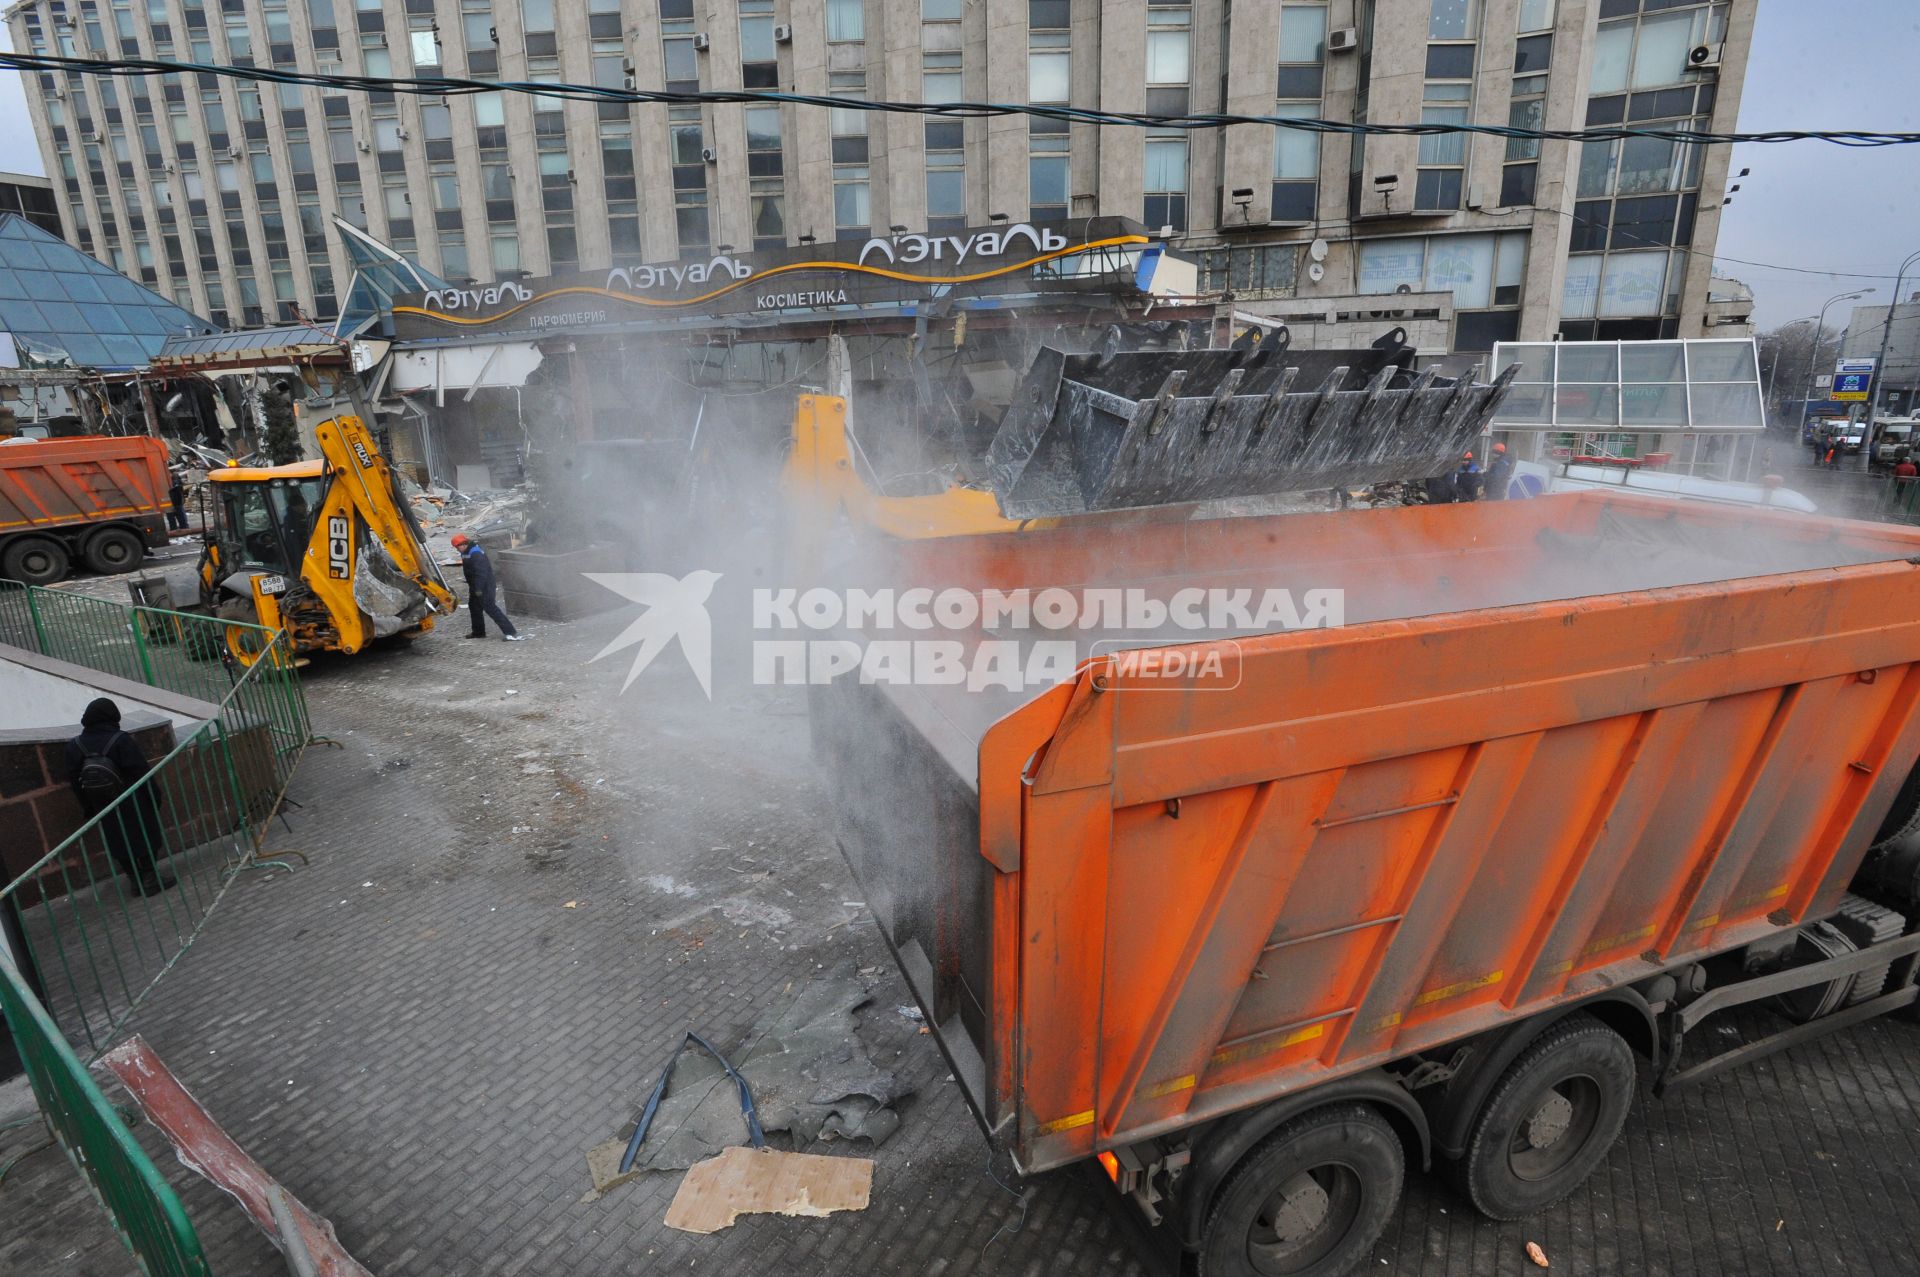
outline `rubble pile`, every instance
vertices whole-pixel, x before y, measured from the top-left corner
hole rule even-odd
[[[403,477],[400,482],[433,561],[445,564],[457,563],[458,556],[451,547],[451,537],[458,532],[491,549],[518,546],[528,540],[534,494],[525,484],[511,489],[489,489],[467,492],[439,482],[424,488]]]

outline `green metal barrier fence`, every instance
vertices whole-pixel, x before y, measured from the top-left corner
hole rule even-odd
[[[175,743],[122,793],[0,890],[0,1001],[44,1115],[149,1274],[204,1274],[207,1270],[197,1239],[177,1200],[88,1076],[80,1057],[96,1061],[155,985],[184,954],[239,871],[262,864],[260,847],[311,732],[297,668],[285,633],[209,617],[124,605],[0,581],[0,642],[210,703],[206,721],[176,731]],[[235,650],[260,653],[251,665],[236,659]]]
[[[209,1270],[198,1237],[178,1198],[96,1084],[0,947],[0,1012],[10,1029],[42,1112],[68,1156],[107,1211],[128,1249],[138,1258],[149,1277],[207,1277]]]
[[[119,677],[218,703],[233,686],[244,666],[235,658],[229,642],[263,641],[270,633],[261,627],[162,609],[130,606],[73,592],[0,580],[0,642]]]

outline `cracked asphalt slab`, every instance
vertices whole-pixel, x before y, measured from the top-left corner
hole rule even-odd
[[[379,1274],[603,1274],[710,1268],[780,1273],[1169,1274],[1176,1260],[1096,1173],[1084,1166],[1003,1187],[990,1176],[987,1145],[929,1036],[896,1009],[911,1002],[831,837],[800,689],[746,688],[737,670],[717,669],[711,704],[672,650],[618,695],[629,654],[587,663],[636,613],[629,608],[566,625],[528,621],[533,643],[469,642],[462,618],[421,639],[310,665],[305,681],[315,729],[341,745],[309,750],[289,794],[300,803],[267,844],[307,852],[309,867],[243,875],[132,1023],[230,1132]],[[1411,1173],[1400,1214],[1364,1268],[1423,1275],[1533,1272],[1523,1245],[1536,1240],[1562,1272],[1696,1274],[1909,1272],[1920,1238],[1915,1025],[1891,1018],[1837,1034],[1658,1101],[1643,1093],[1609,1162],[1571,1199],[1519,1225],[1484,1221],[1440,1177]],[[813,1141],[802,1151],[876,1159],[869,1209],[815,1220],[752,1216],[709,1238],[676,1233],[661,1224],[679,1175],[650,1173],[589,1203],[585,1151],[631,1123],[667,1054],[690,1027],[727,1051],[800,988],[850,960],[875,991],[856,1019],[862,1046],[909,1087],[889,1142]],[[32,1154],[0,1183],[0,1272],[124,1275],[135,1269],[60,1153]],[[284,1262],[228,1199],[180,1166],[144,1124],[135,1130],[180,1194],[220,1275],[283,1272]],[[0,1133],[0,1161],[33,1142],[30,1129]]]

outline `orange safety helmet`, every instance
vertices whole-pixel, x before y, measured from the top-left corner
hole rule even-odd
[[[457,549],[465,546],[471,543],[469,538],[464,534],[456,533],[451,539],[451,545]]]
[[[1492,451],[1497,454],[1506,452],[1506,447],[1504,443],[1494,443]]]
[[[1468,461],[1473,460],[1474,454],[1470,451],[1465,453],[1463,460]]]

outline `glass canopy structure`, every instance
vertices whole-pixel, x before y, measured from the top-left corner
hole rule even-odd
[[[336,337],[347,339],[364,335],[391,336],[391,308],[397,296],[448,288],[447,282],[404,255],[336,216],[333,221],[355,270],[334,328]]]
[[[1521,343],[1496,343],[1493,366],[1495,376],[1516,364],[1520,368],[1508,394],[1494,414],[1493,429],[1593,432],[1680,432],[1713,433],[1758,432],[1765,429],[1756,347],[1753,339],[1688,339],[1661,341]]]
[[[0,365],[28,368],[86,368],[115,371],[144,367],[170,337],[218,332],[216,326],[130,279],[17,215],[0,215]]]

